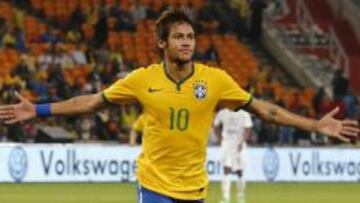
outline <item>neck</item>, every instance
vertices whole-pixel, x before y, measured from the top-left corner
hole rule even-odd
[[[175,81],[178,83],[183,79],[190,75],[193,70],[192,69],[192,61],[187,62],[185,63],[181,63],[172,61],[165,58],[165,59],[164,63],[167,74]]]

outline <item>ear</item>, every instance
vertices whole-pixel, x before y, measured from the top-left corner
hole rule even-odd
[[[162,49],[165,49],[166,45],[166,42],[162,40],[159,40],[158,43],[158,47]]]

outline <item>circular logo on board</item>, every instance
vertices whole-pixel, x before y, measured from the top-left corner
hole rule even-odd
[[[26,152],[23,148],[18,146],[18,147],[13,148],[10,153],[8,159],[8,170],[11,177],[17,182],[21,182],[22,180],[25,176],[27,172],[28,166],[28,161]]]
[[[269,181],[274,181],[276,178],[278,174],[279,170],[280,161],[279,157],[277,153],[274,149],[271,148],[266,151],[264,156],[263,159],[263,171],[265,176],[268,180]]]

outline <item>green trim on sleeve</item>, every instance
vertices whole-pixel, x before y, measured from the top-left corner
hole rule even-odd
[[[244,105],[240,106],[235,109],[235,111],[237,111],[241,109],[246,109],[251,103],[253,99],[253,98],[251,95],[250,98],[248,102]]]
[[[104,101],[109,104],[112,105],[118,105],[112,102],[106,97],[105,92],[103,92],[102,91],[101,96],[103,100]]]

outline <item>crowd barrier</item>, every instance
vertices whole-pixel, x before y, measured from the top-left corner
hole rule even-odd
[[[134,147],[119,145],[91,144],[9,144],[0,144],[0,182],[130,182],[135,181],[136,162],[136,158],[141,151],[141,147]],[[247,151],[247,158],[245,172],[245,177],[246,181],[263,182],[360,182],[360,149],[352,148],[257,148],[249,147]],[[222,177],[221,155],[219,147],[208,147],[206,167],[210,181],[219,181]]]

